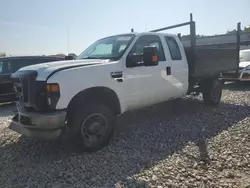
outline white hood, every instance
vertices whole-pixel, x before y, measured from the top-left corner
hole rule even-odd
[[[39,64],[27,66],[20,69],[17,71],[30,70],[34,70],[38,72],[37,80],[41,80],[45,79],[53,72],[59,69],[64,69],[64,68],[85,65],[91,65],[98,64],[106,62],[106,60],[94,59],[93,60],[89,59],[86,59],[82,60],[69,60],[57,61],[46,63]]]
[[[250,61],[243,61],[245,62],[240,62],[239,65],[240,68],[244,68],[248,66],[250,66]]]

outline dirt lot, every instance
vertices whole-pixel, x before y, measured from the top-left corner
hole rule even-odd
[[[117,130],[111,144],[102,150],[92,154],[82,153],[76,148],[70,145],[63,139],[51,142],[37,141],[23,137],[7,128],[8,122],[14,113],[14,105],[1,105],[0,112],[0,187],[51,187],[55,188],[64,187],[132,187],[154,187],[159,188],[170,187],[246,187],[250,182],[250,85],[244,84],[239,85],[231,84],[225,86],[221,105],[215,108],[204,106],[200,99],[188,98],[170,102],[133,112],[127,113],[118,118]]]

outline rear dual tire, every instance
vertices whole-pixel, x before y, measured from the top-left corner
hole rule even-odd
[[[207,80],[202,83],[202,90],[203,100],[206,105],[218,105],[220,103],[222,95],[222,90],[223,82],[221,80],[217,79],[210,79],[212,80]]]

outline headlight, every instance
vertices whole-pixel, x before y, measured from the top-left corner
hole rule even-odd
[[[250,70],[250,65],[246,67],[246,70]]]
[[[56,109],[55,108],[60,97],[60,87],[58,83],[48,83],[47,85],[46,83],[47,97],[47,103],[52,109]]]

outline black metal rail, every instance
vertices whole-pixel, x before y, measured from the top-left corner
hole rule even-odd
[[[190,39],[191,47],[192,59],[192,63],[189,68],[191,69],[191,73],[192,72],[194,71],[194,67],[196,56],[196,24],[194,20],[193,22],[193,16],[191,12],[190,15],[190,20],[189,22],[185,22],[183,23],[170,26],[157,29],[149,31],[152,32],[157,32],[171,29],[180,27],[189,25],[190,27]],[[181,35],[179,32],[178,36],[181,40]]]
[[[190,21],[179,24],[174,25],[161,28],[152,30],[149,32],[157,32],[171,29],[180,27],[189,25],[190,27],[190,41],[191,47],[192,59],[191,68],[193,72],[193,66],[195,66],[196,54],[196,24],[194,20],[193,22],[193,16],[191,12],[190,14]],[[239,21],[237,24],[237,31],[236,35],[237,39],[236,45],[237,57],[237,74],[239,70],[239,60],[240,42],[241,24]],[[180,38],[181,41],[181,35],[182,34],[178,33],[178,37]]]

